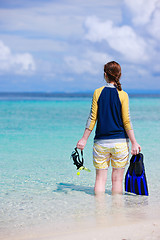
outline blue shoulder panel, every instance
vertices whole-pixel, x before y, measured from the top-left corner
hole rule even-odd
[[[121,103],[120,101],[118,92],[116,88],[105,87],[102,91],[99,97],[98,102],[98,108],[97,125],[95,139],[111,139],[128,138],[123,125],[121,109]]]

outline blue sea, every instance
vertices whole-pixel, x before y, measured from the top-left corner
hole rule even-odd
[[[95,170],[92,164],[92,149],[94,134],[94,130],[90,137],[84,150],[85,166],[91,169],[91,173],[82,170],[79,176],[70,156],[78,140],[82,137],[86,121],[89,115],[92,98],[90,94],[34,94],[1,94],[0,97],[0,204],[0,237],[3,239],[10,238],[20,231],[50,224],[56,230],[61,225],[66,226],[67,222],[78,224],[89,219],[93,224],[102,216],[107,221],[121,215],[121,220],[132,221],[141,219],[158,217],[157,209],[160,207],[160,182],[159,178],[160,166],[160,96],[142,95],[130,95],[130,112],[136,138],[142,149],[149,190],[149,197],[143,196],[133,196],[125,194],[116,199],[111,194],[111,167],[109,170],[105,198],[101,201],[96,199],[93,192],[95,177]]]

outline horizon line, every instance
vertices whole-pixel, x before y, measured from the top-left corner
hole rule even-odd
[[[90,90],[86,90],[80,91],[82,90],[76,91],[31,91],[33,90],[29,91],[0,91],[0,94],[73,94],[94,93],[92,92],[96,89],[92,89]],[[129,93],[135,93],[133,94],[140,93],[148,93],[146,94],[159,93],[160,95],[160,89],[125,89],[123,90]]]
[[[65,95],[70,94],[93,94],[94,90],[88,90],[84,91],[0,91],[0,95],[9,94],[38,94],[67,94]],[[154,90],[148,89],[127,89],[123,90],[130,94],[160,94],[160,89],[156,90],[158,89],[152,89]]]

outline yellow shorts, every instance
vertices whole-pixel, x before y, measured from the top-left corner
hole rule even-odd
[[[108,169],[108,168],[110,165],[110,160],[111,162],[111,166],[114,168],[123,168],[128,164],[129,154],[129,143],[127,142],[123,142],[121,143],[106,143],[104,144],[94,143],[93,150],[93,163],[96,169]]]

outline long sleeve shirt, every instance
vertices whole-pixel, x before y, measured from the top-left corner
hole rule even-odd
[[[95,137],[95,140],[100,140],[100,139],[104,140],[117,139],[124,139],[124,140],[128,139],[128,137],[126,133],[127,130],[131,130],[132,126],[130,118],[129,105],[129,101],[128,94],[124,91],[122,90],[120,91],[115,88],[113,84],[107,83],[107,85],[100,88],[96,89],[93,95],[91,110],[86,126],[87,129],[93,130],[94,127],[97,122]]]

